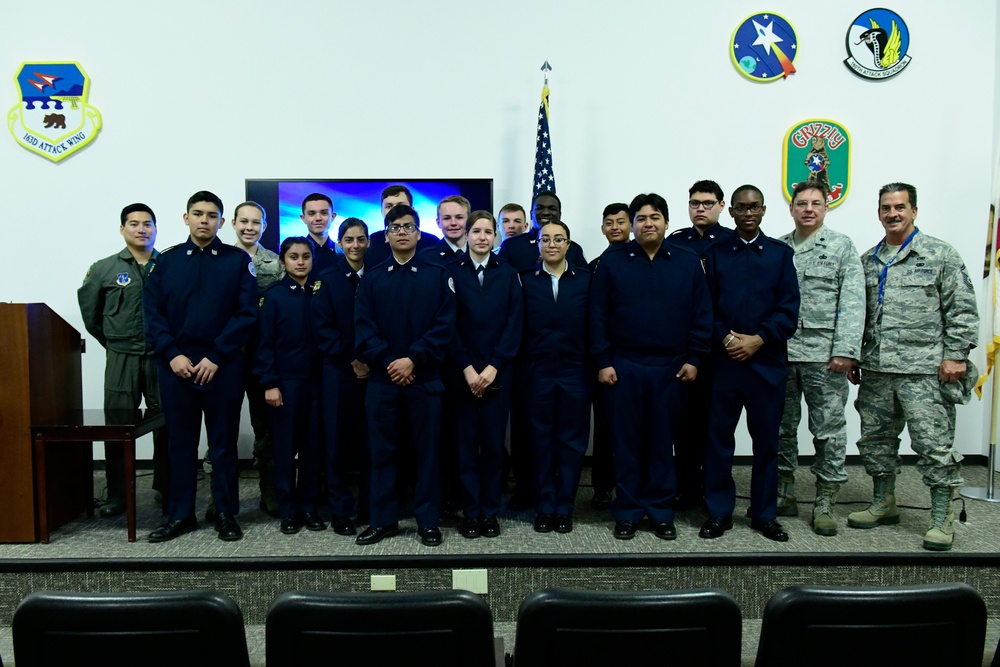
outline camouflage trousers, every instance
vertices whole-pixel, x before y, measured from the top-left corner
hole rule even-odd
[[[810,471],[820,480],[832,483],[845,483],[848,478],[845,468],[846,444],[847,440],[845,410],[848,398],[848,382],[846,374],[829,372],[826,362],[793,362],[788,364],[784,409],[779,435],[778,468],[780,472],[794,472],[798,466],[798,429],[801,418],[803,396],[808,410],[808,427],[813,436],[816,457]]]
[[[960,463],[962,455],[953,449],[956,423],[954,405],[945,401],[936,375],[920,375],[881,373],[873,371],[862,371],[862,380],[856,404],[861,420],[861,437],[857,443],[867,473],[872,476],[897,474],[902,462],[898,454],[899,435],[906,424],[910,436],[912,449],[918,455],[917,468],[927,486],[960,486],[963,482]]]

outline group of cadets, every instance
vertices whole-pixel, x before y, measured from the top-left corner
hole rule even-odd
[[[222,244],[223,203],[210,191],[193,194],[184,215],[189,241],[157,255],[155,217],[147,205],[132,204],[120,214],[126,249],[93,265],[78,293],[86,329],[107,349],[106,408],[162,407],[168,426],[154,435],[155,488],[163,494],[167,520],[148,540],[164,542],[196,528],[196,467],[202,417],[207,428],[212,497],[207,514],[222,540],[240,540],[237,444],[242,397],[248,395],[263,509],[280,520],[281,533],[331,528],[365,546],[400,533],[401,490],[410,486],[419,539],[428,547],[442,543],[441,516],[461,508],[460,534],[466,538],[500,535],[501,492],[508,465],[518,483],[507,507],[534,510],[535,531],[569,533],[594,410],[592,507],[612,510],[614,538],[631,539],[645,518],[657,538],[676,540],[675,512],[697,507],[708,509],[699,537],[717,539],[733,526],[735,429],[745,409],[752,444],[749,527],[774,541],[789,540],[777,517],[798,514],[795,483],[802,398],[814,439],[816,491],[810,524],[819,536],[838,533],[834,505],[845,475],[847,382],[860,384],[861,439],[858,446],[874,489],[871,505],[848,516],[848,526],[868,528],[900,521],[895,498],[899,435],[907,425],[933,507],[923,547],[943,551],[953,544],[952,492],[961,483],[960,456],[954,449],[955,404],[967,401],[974,370],[967,358],[979,334],[975,295],[964,265],[954,248],[916,229],[916,189],[898,182],[881,188],[878,213],[886,237],[860,258],[850,238],[825,226],[828,193],[821,182],[797,184],[789,209],[796,228],[778,240],[761,233],[765,197],[753,184],[735,189],[728,208],[735,231],[718,223],[726,204],[718,183],[699,180],[688,191],[691,226],[667,235],[670,211],[663,197],[651,193],[605,208],[601,228],[610,246],[588,265],[551,191],[535,195],[528,217],[517,203],[503,206],[498,220],[456,195],[438,204],[439,240],[423,234],[407,188],[393,185],[382,192],[383,229],[371,234],[362,219],[347,218],[328,234],[337,216],[327,195],[310,194],[301,205],[308,236],[285,238],[277,256],[259,244],[267,219],[260,205],[246,201],[234,211],[235,246]],[[107,447],[108,517],[123,512],[122,452]],[[361,471],[357,500],[345,478],[352,466]],[[510,460],[503,444],[510,416]]]

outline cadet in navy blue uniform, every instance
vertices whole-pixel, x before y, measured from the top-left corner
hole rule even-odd
[[[413,207],[412,193],[405,185],[389,185],[382,191],[380,200],[381,212],[383,218],[394,205],[403,204]],[[366,264],[373,267],[388,259],[391,254],[391,250],[384,231],[378,230],[371,233],[369,247],[366,257]],[[422,233],[420,238],[417,242],[417,253],[435,245],[439,239],[432,234]]]
[[[657,194],[638,194],[628,207],[636,239],[620,250],[606,254],[594,276],[591,298],[592,349],[611,418],[616,480],[616,496],[611,509],[616,522],[614,536],[619,539],[632,539],[642,518],[648,514],[658,538],[669,540],[676,539],[673,502],[676,481],[673,460],[673,435],[686,401],[688,384],[696,379],[701,359],[709,353],[712,322],[711,305],[700,258],[690,251],[663,243],[669,215],[666,201]]]
[[[703,502],[704,488],[704,463],[707,446],[713,364],[710,357],[703,360],[696,379],[689,387],[688,400],[683,419],[678,423],[675,432],[675,465],[677,476],[677,493],[674,504],[675,509],[682,510],[700,506]],[[719,218],[725,207],[724,194],[720,186],[712,180],[701,180],[693,184],[689,190],[688,213],[692,225],[674,232],[668,236],[668,242],[691,250],[703,258],[709,247],[718,241],[734,238],[735,232],[719,224]]]
[[[184,220],[190,231],[189,241],[161,253],[145,284],[144,309],[147,335],[162,369],[158,375],[162,403],[168,427],[171,474],[167,522],[149,536],[151,542],[165,542],[198,527],[195,516],[196,470],[201,421],[204,414],[208,438],[208,452],[213,468],[211,484],[216,511],[215,526],[221,540],[237,540],[243,536],[235,517],[239,509],[237,444],[242,398],[244,364],[241,349],[253,333],[257,314],[257,287],[252,259],[243,250],[220,242],[216,235],[224,222],[222,201],[211,192],[201,191],[189,198]]]
[[[561,202],[554,192],[544,191],[533,197],[530,214],[533,222],[533,228],[525,233],[508,238],[501,245],[498,256],[513,267],[519,272],[533,270],[539,262],[543,252],[538,243],[540,227],[551,222],[561,221]],[[566,256],[571,266],[587,268],[587,262],[580,245],[571,241]]]
[[[706,458],[705,502],[711,518],[700,529],[701,538],[718,538],[731,527],[736,494],[732,471],[736,428],[744,406],[747,411],[747,425],[754,445],[749,514],[752,528],[773,541],[788,541],[788,536],[776,518],[778,432],[783,411],[788,342],[797,326],[800,296],[792,249],[781,241],[766,237],[758,228],[766,210],[762,193],[753,185],[743,185],[734,192],[729,210],[736,223],[737,236],[711,246],[706,256],[706,268],[714,309],[712,344],[715,367],[712,390],[712,417],[709,427],[709,445]]]
[[[593,407],[593,437],[591,471],[593,493],[591,504],[593,509],[604,510],[610,507],[615,484],[612,454],[611,434],[607,409],[603,394],[599,385],[594,387],[592,395]],[[601,230],[609,244],[602,255],[590,262],[588,268],[594,274],[605,254],[625,246],[629,242],[632,229],[627,203],[614,203],[606,206],[603,212]],[[594,385],[596,385],[597,370],[592,373]]]
[[[286,272],[285,276],[266,290],[260,301],[258,347],[254,370],[268,406],[272,423],[275,484],[282,533],[295,534],[304,526],[311,531],[324,530],[327,526],[316,511],[321,461],[320,445],[318,352],[311,332],[310,315],[313,284],[308,281],[312,265],[312,245],[306,237],[288,237],[281,243],[279,259]],[[298,472],[296,476],[296,454],[298,454]]]
[[[492,252],[497,229],[496,221],[489,211],[474,211],[467,220],[469,255],[449,266],[456,290],[457,326],[455,339],[449,351],[447,367],[460,378],[462,390],[451,397],[457,437],[459,474],[464,515],[459,531],[466,538],[499,536],[501,530],[496,515],[500,510],[502,479],[502,454],[509,411],[513,360],[519,348],[523,327],[522,292],[518,274],[508,265],[497,259]]]
[[[538,231],[543,260],[535,270],[522,273],[525,323],[522,350],[527,383],[526,394],[531,398],[528,412],[532,450],[531,463],[536,514],[534,525],[535,531],[568,533],[573,529],[572,515],[577,487],[589,439],[590,393],[587,320],[591,275],[588,269],[572,266],[566,259],[570,238],[569,228],[559,221],[546,224]]]
[[[446,269],[427,262],[417,255],[415,246],[419,233],[419,217],[414,209],[398,204],[386,215],[385,226],[393,252],[393,258],[369,271],[358,294],[355,314],[357,359],[369,366],[371,372],[366,400],[372,462],[371,524],[356,540],[358,544],[371,544],[398,533],[399,504],[395,486],[401,429],[406,429],[412,436],[418,466],[414,505],[419,537],[426,546],[437,546],[442,539],[439,527],[440,480],[438,453],[443,386],[439,370],[454,333],[456,310],[453,285]]]
[[[327,195],[320,193],[312,193],[304,199],[301,206],[302,210],[300,218],[308,229],[308,237],[313,247],[313,276],[317,276],[336,262],[337,256],[336,245],[329,236],[329,230],[337,215],[334,211],[332,201]]]
[[[370,460],[364,411],[364,398],[370,368],[356,358],[354,322],[356,294],[367,269],[365,261],[368,244],[368,227],[359,218],[348,218],[339,227],[338,244],[343,253],[334,266],[320,274],[315,283],[312,301],[312,324],[316,340],[323,358],[322,373],[322,397],[325,445],[325,464],[328,499],[332,513],[331,524],[336,533],[343,535],[354,535],[356,530],[351,518],[354,501],[351,491],[345,481],[346,468],[351,460],[357,461],[360,471],[358,502],[358,518],[368,516],[370,492]]]

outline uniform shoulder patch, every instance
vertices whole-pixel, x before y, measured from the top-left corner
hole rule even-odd
[[[449,276],[447,281],[448,285],[448,286],[453,293],[455,293],[456,292],[454,280],[453,278]]]

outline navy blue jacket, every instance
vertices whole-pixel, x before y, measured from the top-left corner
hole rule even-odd
[[[384,230],[380,230],[372,233],[369,237],[369,248],[366,254],[366,265],[375,266],[383,262],[391,256],[391,248],[387,242]],[[440,239],[434,235],[427,232],[422,232],[420,237],[417,242],[415,250],[419,253],[426,249],[434,246]]]
[[[591,282],[591,275],[588,269],[570,265],[560,278],[558,301],[553,300],[551,276],[542,269],[541,265],[536,265],[536,269],[520,273],[523,286],[524,302],[524,332],[522,354],[527,359],[548,359],[560,364],[570,363],[576,365],[586,364],[588,358],[588,307]]]
[[[538,228],[533,228],[527,232],[507,239],[503,242],[498,252],[497,256],[512,266],[517,272],[532,271],[539,263],[541,254],[538,242]],[[575,242],[571,241],[566,257],[571,267],[587,268],[587,263],[581,247]]]
[[[391,384],[386,368],[394,360],[408,356],[414,363],[414,384],[428,385],[432,389],[441,391],[440,368],[447,348],[453,339],[456,317],[456,305],[452,281],[445,268],[426,262],[416,253],[406,264],[400,265],[392,258],[367,271],[358,293],[355,310],[356,359],[369,364],[372,382]]]
[[[628,241],[624,243],[616,244],[609,244],[607,248],[596,258],[592,260],[588,263],[588,268],[593,275],[595,273],[604,256],[610,252],[623,249],[624,247],[628,245]]]
[[[693,225],[687,228],[681,229],[670,234],[667,240],[674,245],[686,247],[703,258],[710,246],[720,241],[729,239],[736,236],[735,231],[717,223],[705,231],[705,235],[700,235]]]
[[[223,243],[216,237],[203,251],[189,237],[188,241],[160,253],[145,282],[143,305],[147,338],[161,364],[168,366],[172,359],[183,353],[194,365],[206,357],[215,364],[221,365],[237,355],[253,334],[257,316],[257,285],[251,257],[243,250]]]
[[[362,278],[351,268],[346,259],[341,255],[334,266],[326,270],[318,276],[313,286],[311,322],[314,338],[325,362],[347,369],[355,358],[355,305],[356,297]],[[369,269],[366,264],[366,274]]]
[[[310,315],[313,287],[308,281],[304,287],[297,284],[290,276],[286,275],[281,280],[267,288],[260,300],[260,309],[258,322],[259,336],[254,372],[264,390],[279,386],[279,380],[306,379],[315,374],[318,353],[311,330]]]
[[[458,261],[459,256],[443,238],[432,246],[422,250],[418,247],[417,252],[425,261],[447,267]],[[462,256],[463,258],[468,256],[468,246],[465,247]]]
[[[706,255],[706,270],[714,311],[712,346],[715,354],[727,357],[723,344],[730,331],[760,336],[765,343],[747,362],[773,386],[786,380],[787,342],[796,331],[800,301],[800,295],[796,272],[793,262],[794,251],[786,244],[761,233],[752,244],[747,244],[736,234],[711,246]]]
[[[327,269],[335,265],[336,261],[339,256],[337,246],[332,237],[328,237],[327,241],[324,245],[320,246],[310,236],[309,239],[312,250],[313,260],[313,264],[309,279],[314,279],[321,273]]]
[[[630,241],[620,250],[605,253],[592,280],[590,325],[592,354],[599,369],[613,366],[615,355],[621,355],[640,363],[699,366],[701,359],[710,352],[710,337],[712,329],[712,308],[704,273],[699,257],[689,250],[663,243],[651,261],[644,249],[635,241]]]
[[[489,364],[497,369],[499,377],[508,370],[519,349],[523,330],[523,304],[522,287],[517,272],[490,253],[483,274],[483,284],[480,285],[474,262],[467,256],[449,267],[456,288],[457,316],[456,336],[449,353],[450,359],[461,372],[470,365],[479,373]]]

